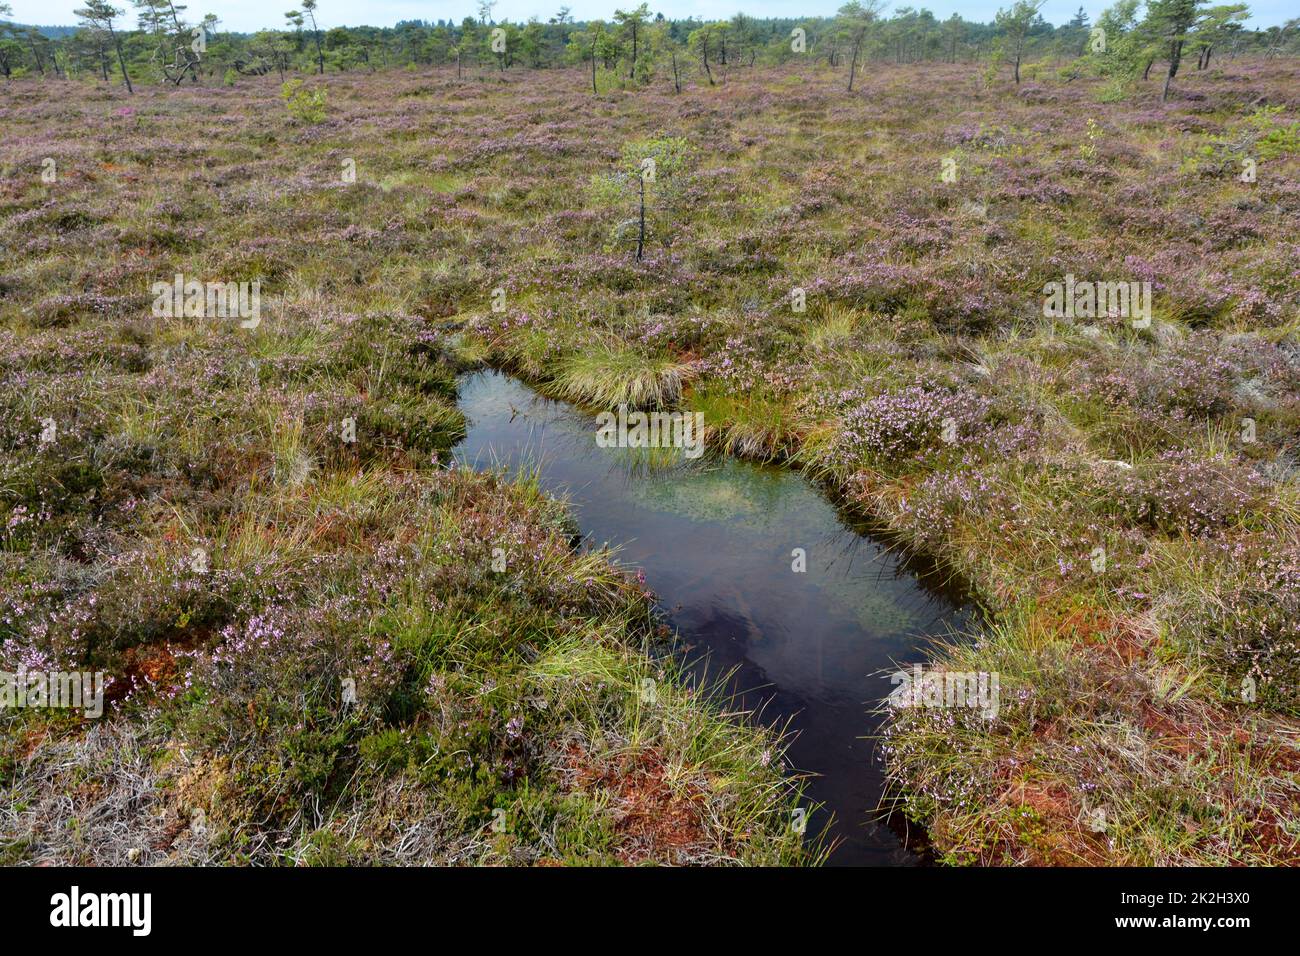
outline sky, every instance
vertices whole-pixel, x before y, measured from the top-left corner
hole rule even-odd
[[[401,20],[460,20],[475,13],[476,0],[458,0],[454,3],[431,3],[426,0],[319,0],[318,19],[321,27],[369,25],[390,26]],[[740,11],[753,16],[800,17],[832,14],[843,0],[650,0],[650,10],[672,18],[726,19]],[[246,32],[283,26],[283,12],[296,7],[296,0],[280,0],[274,7],[263,0],[189,0],[188,19],[197,20],[207,13],[216,13],[224,29]],[[639,0],[499,0],[493,13],[496,20],[523,21],[534,15],[545,22],[562,6],[569,6],[575,19],[609,18],[615,8],[633,8]],[[80,0],[5,0],[13,9],[14,22],[47,26],[76,24],[73,11],[83,4]],[[891,6],[909,5],[930,10],[941,20],[955,12],[972,21],[990,22],[999,6],[1010,6],[1012,0],[900,0]],[[1042,11],[1045,19],[1057,25],[1068,21],[1081,4],[1093,19],[1114,0],[1047,0]],[[1279,25],[1295,13],[1295,0],[1247,0],[1254,14],[1249,27]],[[130,0],[113,0],[116,6],[127,9],[126,21],[135,22]]]

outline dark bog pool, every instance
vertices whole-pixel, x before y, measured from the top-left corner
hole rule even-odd
[[[687,462],[672,468],[648,468],[636,451],[597,447],[595,419],[574,408],[544,399],[515,379],[489,370],[462,379],[459,401],[470,422],[467,438],[455,451],[458,459],[479,468],[532,464],[545,490],[567,497],[589,545],[617,545],[621,562],[642,569],[697,671],[717,676],[735,670],[730,687],[742,706],[761,709],[762,720],[787,725],[796,735],[788,752],[797,769],[814,774],[807,793],[825,808],[809,817],[809,833],[819,832],[829,812],[835,818],[828,835],[840,841],[830,863],[906,865],[920,860],[895,829],[875,820],[884,779],[871,737],[880,727],[871,710],[894,688],[884,670],[921,659],[926,640],[970,625],[973,611],[948,589],[935,569],[902,557],[848,519],[797,472],[732,460]],[[806,572],[792,570],[795,548],[806,551]]]

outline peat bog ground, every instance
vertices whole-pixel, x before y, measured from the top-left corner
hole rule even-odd
[[[491,366],[583,407],[701,411],[712,464],[732,456],[794,469],[970,585],[989,622],[928,650],[935,670],[1000,675],[998,711],[911,707],[891,712],[879,744],[890,795],[947,864],[1295,864],[1300,686],[1300,273],[1300,65],[1241,58],[1183,74],[1167,104],[1153,83],[1118,99],[1102,81],[1043,73],[1014,86],[968,65],[880,66],[845,90],[844,72],[813,65],[731,69],[716,83],[593,94],[584,71],[466,73],[446,68],[323,76],[323,116],[293,116],[269,76],[218,88],[138,89],[134,97],[88,85],[7,82],[0,97],[0,670],[100,669],[111,678],[103,719],[29,708],[0,716],[0,862],[578,863],[813,863],[826,855],[790,825],[808,789],[774,728],[727,712],[655,647],[667,638],[645,583],[601,548],[574,549],[575,518],[528,474],[474,472],[451,464],[465,428],[459,376]],[[259,282],[261,321],[154,316],[155,282]],[[1045,288],[1069,281],[1150,283],[1151,321],[1044,315]],[[636,259],[634,180],[646,157],[656,160],[643,257]],[[772,538],[774,555],[808,545]]]

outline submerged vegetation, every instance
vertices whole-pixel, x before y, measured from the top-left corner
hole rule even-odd
[[[303,45],[323,74],[282,93],[274,44],[224,86],[81,83],[18,77],[0,92],[0,669],[97,669],[111,675],[108,717],[96,723],[55,711],[5,711],[0,720],[0,862],[807,862],[819,856],[789,825],[799,792],[774,732],[723,715],[676,679],[646,592],[603,553],[574,551],[572,522],[528,480],[446,467],[462,428],[454,375],[481,360],[512,369],[549,393],[593,405],[701,410],[716,450],[794,463],[973,583],[992,618],[984,634],[935,649],[936,667],[1001,674],[998,716],[918,708],[893,716],[886,761],[901,808],[927,826],[942,860],[961,863],[1294,863],[1300,855],[1296,735],[1300,719],[1300,280],[1300,68],[1294,58],[1209,57],[1165,88],[1130,68],[1168,37],[1115,46],[1116,61],[1035,58],[1033,42],[1016,48],[1017,71],[882,55],[883,37],[780,63],[721,53],[725,32],[702,26],[687,44],[594,55],[588,67],[539,73],[486,57],[478,69],[447,52],[407,70],[335,72],[342,42]],[[150,316],[150,285],[178,274],[224,282],[261,281],[261,323]],[[1047,317],[1042,289],[1064,278],[1151,283],[1153,319]],[[659,159],[643,206],[643,159]]]

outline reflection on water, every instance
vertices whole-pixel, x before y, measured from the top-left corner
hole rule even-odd
[[[566,497],[589,544],[618,546],[620,561],[640,567],[694,661],[706,658],[710,675],[735,670],[734,688],[744,707],[762,706],[763,720],[784,724],[797,734],[789,753],[796,768],[816,774],[807,792],[836,818],[831,834],[840,839],[832,864],[909,864],[918,858],[890,828],[871,819],[884,784],[871,740],[879,725],[870,710],[893,689],[885,669],[920,660],[925,638],[970,626],[973,612],[943,591],[934,572],[887,551],[884,545],[854,527],[800,475],[785,469],[729,460],[663,467],[663,455],[596,447],[594,419],[570,407],[544,399],[513,378],[491,371],[467,376],[460,385],[461,406],[471,421],[466,439],[455,451],[458,459],[478,467],[535,465],[544,490]],[[806,552],[806,573],[792,571],[796,547]],[[809,818],[810,834],[825,823],[816,813]]]

